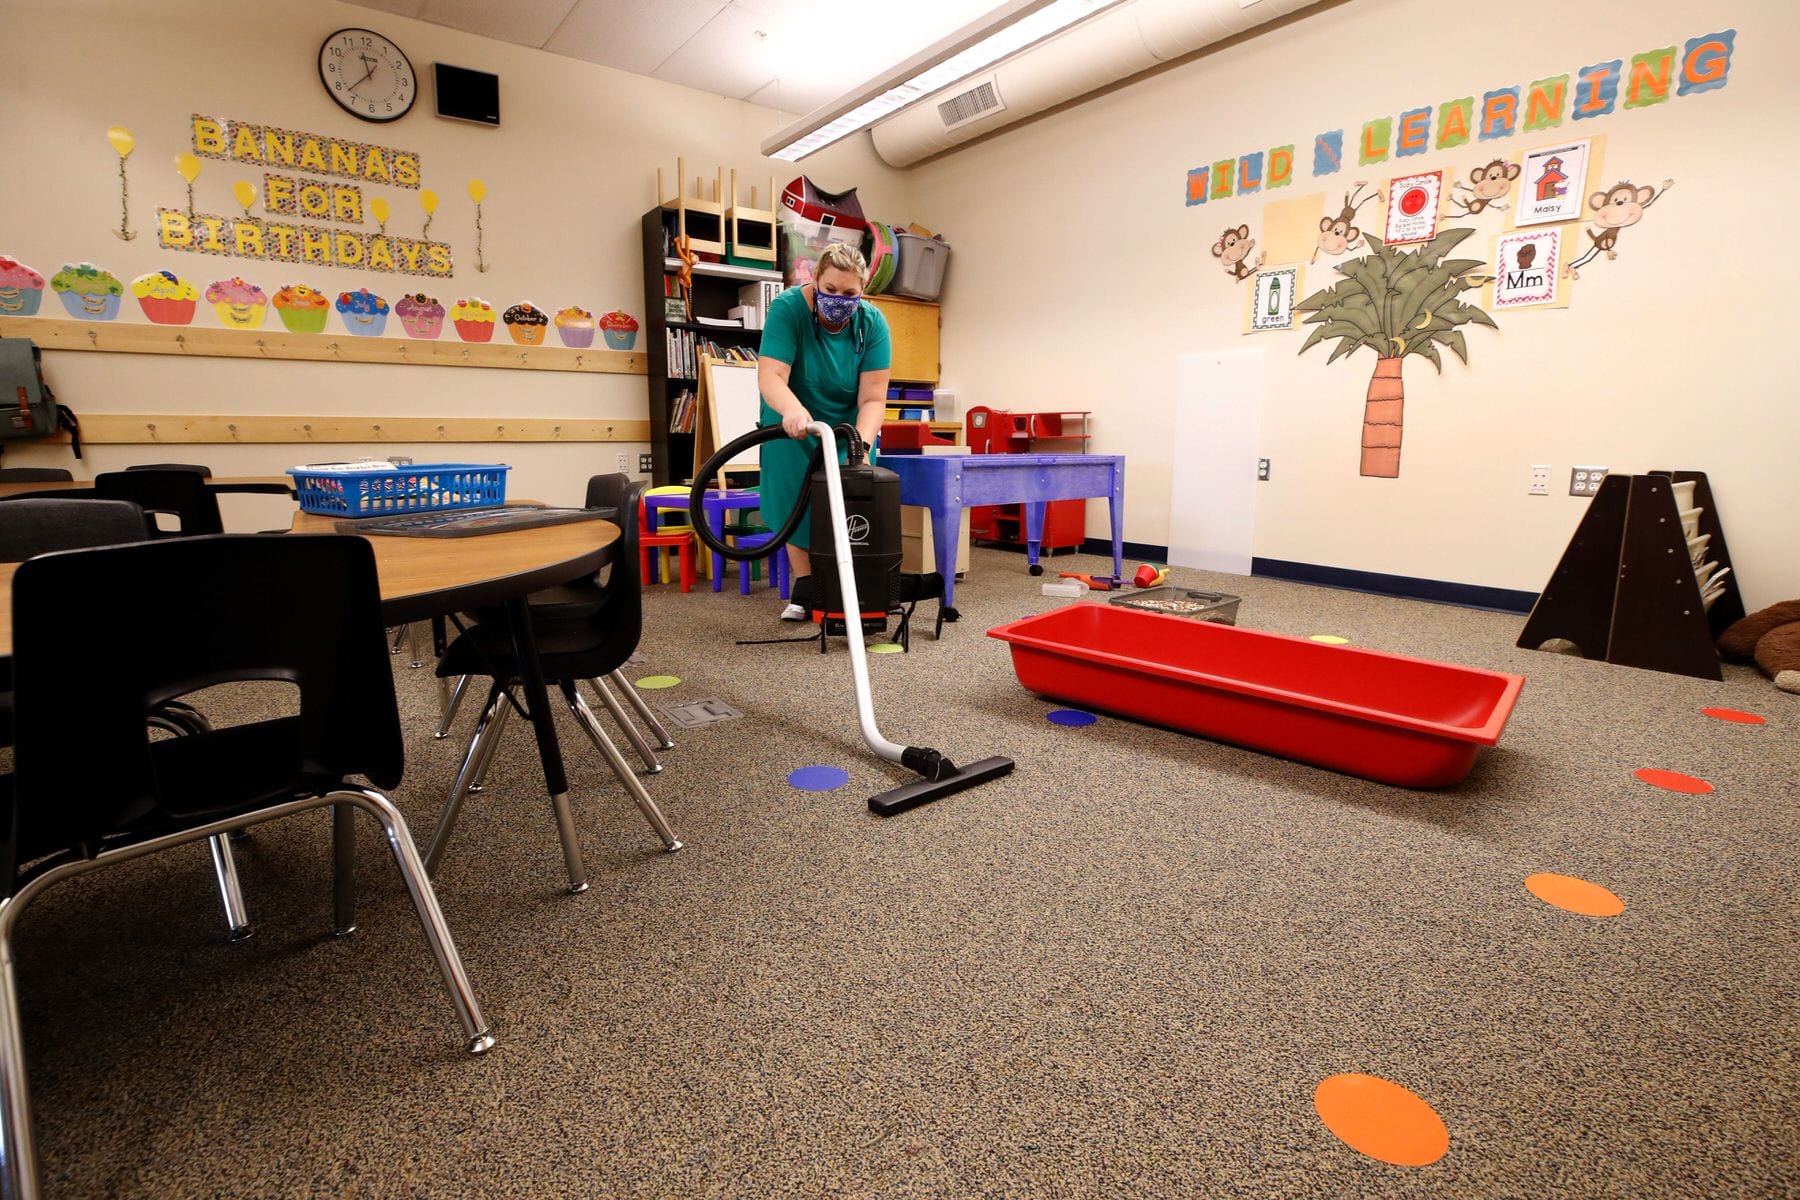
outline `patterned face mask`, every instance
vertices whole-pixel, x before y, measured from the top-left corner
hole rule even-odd
[[[852,318],[861,302],[860,296],[840,295],[816,292],[815,297],[816,312],[820,320],[831,326],[840,326]]]

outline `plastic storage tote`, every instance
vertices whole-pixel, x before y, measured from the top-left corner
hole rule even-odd
[[[893,278],[886,289],[888,294],[927,301],[937,301],[940,297],[951,248],[947,242],[896,230],[897,267]]]

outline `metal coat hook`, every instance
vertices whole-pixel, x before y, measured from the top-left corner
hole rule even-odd
[[[578,368],[582,367],[584,362],[584,355],[578,353],[575,361]]]
[[[328,345],[328,347],[335,356],[342,357],[339,353],[339,344],[335,341]]]
[[[303,424],[302,429],[310,440],[312,434],[312,426],[309,424]]]
[[[182,353],[187,353],[186,341],[184,333],[178,333],[175,339],[177,344],[180,348]]]
[[[444,426],[440,424],[436,428],[437,433],[441,436],[444,435],[446,431]]]
[[[561,433],[561,425],[557,425],[553,427],[553,438],[560,439]]]
[[[227,428],[233,439],[235,440],[237,436],[237,427],[235,423],[228,423]]]
[[[267,354],[266,345],[264,339],[260,338],[256,338],[255,343],[260,353],[266,356]]]
[[[97,330],[90,329],[86,331],[90,340],[91,345],[97,348]]]
[[[153,423],[146,423],[146,428],[152,441],[154,441],[156,437],[156,432],[157,426]]]
[[[379,423],[372,423],[371,429],[378,438],[381,433],[381,427]]]

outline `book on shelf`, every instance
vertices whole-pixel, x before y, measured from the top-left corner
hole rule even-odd
[[[694,323],[710,326],[729,328],[743,328],[743,323],[741,319],[712,317],[700,315],[695,315]]]

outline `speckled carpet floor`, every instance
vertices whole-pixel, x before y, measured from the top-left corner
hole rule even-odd
[[[1755,1197],[1800,1194],[1800,1076],[1795,1061],[1800,805],[1800,702],[1744,668],[1717,684],[1514,649],[1522,618],[1261,580],[1176,572],[1244,597],[1240,624],[1526,674],[1530,678],[1504,739],[1453,792],[1410,793],[1117,719],[1065,730],[1016,681],[991,625],[1051,606],[1018,556],[979,550],[944,641],[869,659],[883,731],[967,758],[1014,755],[1014,775],[886,822],[867,813],[866,796],[903,779],[863,752],[843,648],[733,647],[733,637],[780,634],[773,597],[651,589],[643,673],[682,677],[650,702],[719,697],[744,717],[681,733],[651,786],[688,848],[668,856],[572,724],[563,727],[592,891],[570,897],[528,735],[512,727],[486,793],[469,804],[437,889],[499,1043],[487,1059],[469,1059],[399,880],[372,831],[363,841],[361,931],[333,941],[324,816],[260,827],[238,853],[257,936],[227,945],[202,847],[128,865],[52,890],[22,921],[19,962],[43,1178],[49,1197],[1151,1196]],[[1323,1128],[1311,1101],[1320,1079],[1362,1071],[1405,1084],[1442,1115],[1451,1149],[1428,1168],[1394,1167],[1357,1154]],[[410,761],[397,798],[424,843],[471,721],[435,742],[436,685],[397,666]],[[1612,888],[1628,907],[1607,921],[1541,904],[1521,884],[1539,870],[1577,875]],[[850,785],[821,795],[790,789],[786,772],[811,763],[847,768]],[[1712,782],[1710,796],[1660,791],[1632,778],[1637,767],[1678,769]],[[1710,704],[1764,713],[1766,726],[1727,725],[1699,715]]]

